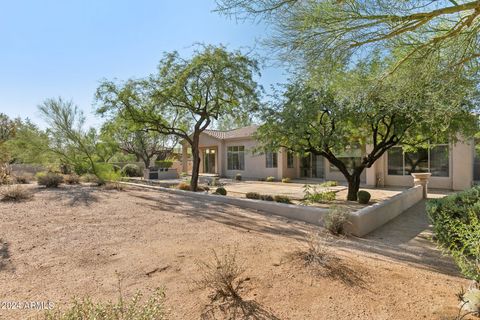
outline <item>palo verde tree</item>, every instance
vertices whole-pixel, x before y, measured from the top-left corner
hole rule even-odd
[[[394,70],[400,64],[411,59],[428,59],[439,54],[451,65],[479,62],[480,56],[480,1],[458,0],[433,1],[421,0],[400,1],[390,0],[349,0],[345,1],[327,0],[217,0],[217,11],[243,19],[250,18],[263,19],[273,26],[272,36],[269,42],[279,49],[286,55],[296,57],[300,55],[310,61],[317,61],[322,58],[329,58],[335,61],[341,58],[347,58],[361,50],[360,56],[365,56],[364,49],[380,48],[385,49],[401,46],[405,48],[404,54],[391,66]]]
[[[105,122],[102,128],[102,135],[111,137],[118,149],[128,154],[135,156],[138,160],[143,162],[146,168],[150,167],[151,162],[154,157],[158,160],[165,160],[172,152],[177,143],[178,138],[158,133],[157,131],[150,131],[125,117],[118,116],[106,122]]]
[[[109,81],[103,82],[97,91],[97,98],[100,104],[98,112],[102,114],[110,113],[113,117],[120,114],[149,131],[155,131],[163,135],[175,136],[183,140],[191,147],[193,159],[191,186],[192,191],[197,190],[200,161],[199,141],[201,133],[214,122],[226,117],[239,117],[257,108],[259,96],[257,84],[253,78],[258,71],[257,62],[237,51],[229,52],[224,47],[206,46],[194,52],[193,56],[187,59],[181,58],[177,52],[167,53],[160,62],[157,73],[145,79],[139,80],[132,80],[119,84]]]
[[[307,80],[296,80],[289,84],[277,103],[265,111],[265,124],[260,127],[257,134],[265,149],[276,150],[283,147],[300,155],[314,154],[323,156],[343,174],[348,182],[348,200],[356,200],[362,172],[373,165],[383,154],[396,145],[413,148],[440,141],[456,141],[459,133],[469,136],[476,130],[476,118],[473,114],[477,92],[475,82],[453,70],[444,70],[438,66],[437,72],[428,78],[415,78],[415,65],[396,73],[387,79],[376,80],[389,65],[385,60],[376,58],[367,63],[363,62],[349,70],[341,70],[332,75],[313,75]],[[361,148],[362,157],[351,166],[340,156],[352,148]]]

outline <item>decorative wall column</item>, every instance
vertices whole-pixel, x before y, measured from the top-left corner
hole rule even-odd
[[[414,186],[421,185],[423,188],[423,197],[425,200],[428,196],[428,182],[431,175],[431,173],[413,173],[411,174],[414,179]]]

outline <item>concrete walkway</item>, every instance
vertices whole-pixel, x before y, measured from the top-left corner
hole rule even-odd
[[[369,252],[389,260],[394,260],[410,264],[448,274],[458,275],[458,269],[453,262],[451,258],[443,255],[432,240],[432,232],[430,223],[426,214],[426,201],[422,200],[399,216],[371,233],[362,238],[346,239],[338,242],[337,245],[346,249],[352,249]],[[438,199],[439,195],[428,195]]]

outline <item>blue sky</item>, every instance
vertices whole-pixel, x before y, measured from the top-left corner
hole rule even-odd
[[[27,117],[44,126],[38,115],[37,105],[47,98],[60,96],[71,99],[85,111],[89,125],[97,125],[102,122],[93,112],[94,93],[101,79],[141,77],[154,71],[163,52],[176,50],[186,57],[190,54],[194,43],[223,44],[232,49],[242,49],[246,51],[254,47],[263,54],[255,43],[269,31],[262,24],[239,23],[213,12],[215,5],[214,0],[32,0],[18,0],[12,1],[0,0],[0,111],[12,117]],[[280,68],[268,67],[262,70],[262,76],[258,81],[266,88],[285,79],[284,72]]]

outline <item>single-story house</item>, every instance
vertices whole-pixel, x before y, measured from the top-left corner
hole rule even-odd
[[[264,153],[254,152],[258,142],[252,137],[258,127],[254,125],[228,131],[206,130],[200,135],[200,148],[201,154],[200,173],[217,175],[223,177],[233,177],[239,173],[245,179],[258,179],[270,176],[280,179],[287,177],[294,179],[312,179],[345,181],[343,175],[323,157],[312,155],[300,158],[285,150]],[[467,140],[455,143],[432,145],[427,149],[423,149],[410,153],[404,152],[400,146],[392,148],[384,155],[370,168],[365,169],[362,175],[362,183],[366,186],[411,186],[413,182],[410,172],[428,172],[432,174],[429,184],[430,188],[436,188],[458,190],[469,188],[480,175],[480,170],[474,170],[474,166],[480,166],[476,156],[474,139]],[[363,151],[359,149],[342,155],[343,160],[347,162],[356,162],[371,146],[367,145]],[[182,156],[183,172],[187,172],[188,154],[188,144],[183,144]]]

